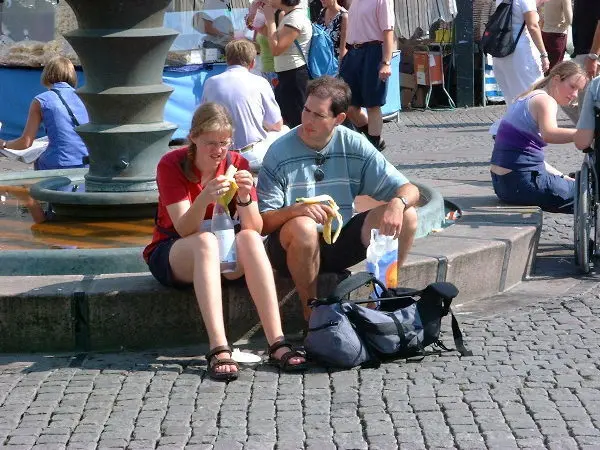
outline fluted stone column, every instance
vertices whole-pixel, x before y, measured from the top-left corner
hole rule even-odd
[[[168,51],[178,32],[163,27],[164,13],[171,0],[66,0],[76,16],[79,28],[64,35],[80,58],[85,74],[85,85],[77,91],[87,108],[91,122],[76,129],[88,147],[90,158],[90,167],[86,179],[86,192],[142,192],[156,189],[155,177],[157,164],[162,155],[168,151],[168,143],[177,125],[163,121],[164,107],[173,89],[162,83],[163,68]]]

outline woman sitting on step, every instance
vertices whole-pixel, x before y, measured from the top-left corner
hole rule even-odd
[[[232,141],[233,130],[231,118],[224,107],[215,103],[205,103],[194,112],[189,137],[189,146],[169,152],[162,157],[157,168],[159,200],[152,243],[144,251],[144,257],[154,277],[163,285],[177,287],[193,286],[199,307],[208,335],[210,350],[207,355],[208,373],[212,379],[226,381],[237,379],[239,366],[232,358],[224,328],[221,281],[234,280],[246,275],[246,282],[257,309],[269,346],[269,361],[285,371],[305,369],[305,357],[284,340],[282,330],[272,269],[261,239],[262,220],[258,210],[256,193],[248,163],[240,154],[229,151]],[[231,181],[224,175],[230,164],[238,169],[234,176],[238,189],[229,206],[230,214],[238,214],[240,226],[235,238],[237,253],[237,270],[221,274],[218,239],[209,229],[216,201],[231,188]]]
[[[522,205],[537,205],[545,211],[567,213],[573,213],[574,180],[544,161],[544,148],[548,143],[564,144],[573,142],[577,130],[570,128],[560,128],[557,124],[557,114],[558,106],[565,106],[577,99],[578,92],[584,88],[587,82],[587,76],[584,70],[572,61],[566,61],[555,66],[548,75],[537,82],[526,92],[520,95],[509,108],[501,120],[495,140],[491,161],[491,174],[494,190],[499,199],[509,204]]]

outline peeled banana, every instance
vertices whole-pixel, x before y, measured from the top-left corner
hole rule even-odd
[[[234,166],[230,165],[227,169],[224,175],[230,183],[229,189],[218,199],[218,202],[226,208],[227,208],[229,204],[235,195],[238,189],[238,186],[234,178],[234,176],[238,169]]]
[[[335,215],[333,216],[329,216],[327,220],[323,225],[323,237],[326,243],[329,244],[335,243],[341,231],[343,224],[343,218],[339,211],[339,207],[331,196],[325,194],[317,196],[304,198],[297,198],[295,202],[313,204],[324,202],[328,203],[333,210]],[[338,226],[333,236],[331,234],[333,219],[337,219]]]

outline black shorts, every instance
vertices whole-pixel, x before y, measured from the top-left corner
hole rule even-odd
[[[186,283],[175,280],[169,261],[169,255],[171,248],[178,238],[170,238],[160,242],[155,248],[149,256],[148,261],[149,270],[156,279],[162,284],[169,287],[182,288],[186,288],[192,286],[192,283]]]
[[[181,289],[192,287],[193,283],[187,283],[176,280],[170,266],[169,257],[170,251],[174,243],[181,238],[177,237],[172,237],[158,243],[148,258],[148,263],[149,269],[153,276],[162,284],[168,287],[173,287]],[[229,280],[221,276],[221,283],[224,284],[236,283],[245,280],[244,276],[234,280]],[[239,225],[236,225],[236,232],[239,232]]]
[[[382,81],[379,77],[379,72],[383,56],[381,43],[368,43],[359,48],[350,47],[348,51],[341,62],[339,73],[341,78],[349,85],[352,93],[351,105],[358,107],[372,107],[383,106],[386,102],[388,81]]]
[[[323,273],[329,272],[336,273],[340,272],[358,263],[366,258],[366,247],[362,244],[361,237],[362,226],[369,211],[366,211],[355,215],[343,228],[337,240],[334,244],[327,244],[323,239],[322,234],[319,238],[320,248],[320,272]],[[289,275],[289,271],[287,267],[286,253],[281,244],[279,236],[280,230],[278,230],[268,236],[265,244],[266,250],[273,268],[279,272]]]

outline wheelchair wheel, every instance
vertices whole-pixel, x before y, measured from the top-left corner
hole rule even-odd
[[[577,191],[575,196],[574,223],[575,250],[576,262],[582,272],[586,274],[590,272],[590,260],[589,247],[592,214],[590,209],[591,199],[590,176],[588,164],[583,164],[581,170],[576,176],[576,187]]]

